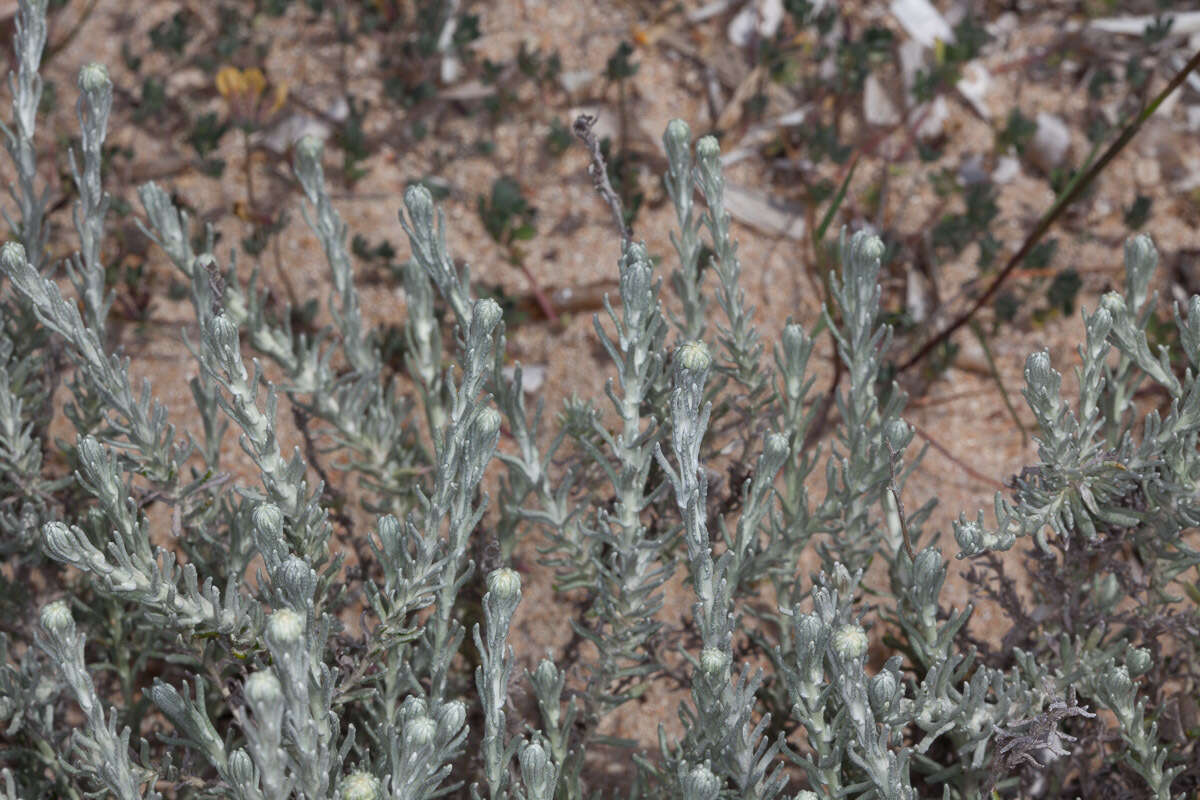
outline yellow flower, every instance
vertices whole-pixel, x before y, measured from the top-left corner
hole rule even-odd
[[[254,67],[244,70],[228,66],[219,70],[215,80],[217,90],[229,105],[231,117],[239,123],[248,127],[260,127],[269,121],[282,107],[286,99],[288,88],[286,82],[277,84],[269,96],[263,97],[268,88],[268,82],[261,69]]]

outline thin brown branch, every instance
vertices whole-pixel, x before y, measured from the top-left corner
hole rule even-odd
[[[1007,488],[1000,482],[975,470],[952,453],[923,430],[911,422],[907,421],[913,428],[915,433],[934,449],[949,460],[971,478],[993,487],[999,491],[1003,491]]]
[[[901,528],[904,549],[910,559],[915,561],[915,554],[905,511],[899,487],[896,466],[900,456],[885,436],[884,440],[889,452],[889,465],[890,471],[889,490],[896,505],[896,509]]]
[[[1133,138],[1145,122],[1161,104],[1200,64],[1200,51],[1197,51],[1159,94],[1143,107],[1136,117],[1088,170],[1071,182],[1068,188],[1042,217],[1018,249],[975,302],[948,326],[930,339],[899,367],[899,372],[904,372],[933,352],[974,317],[977,312],[989,303],[1008,279],[1067,208],[1071,205]]]
[[[632,237],[632,233],[626,224],[621,200],[613,188],[608,176],[607,166],[602,153],[600,143],[592,129],[597,119],[592,115],[580,114],[573,124],[573,132],[588,149],[590,156],[589,172],[593,179],[595,189],[607,203],[622,238],[622,253],[629,247]]]
[[[303,439],[306,459],[322,483],[322,494],[328,506],[330,517],[340,523],[350,536],[351,540],[358,546],[360,563],[364,563],[360,539],[354,536],[354,524],[352,518],[343,509],[346,504],[345,494],[334,485],[330,476],[324,468],[312,434],[309,428],[310,414],[298,405],[292,405],[292,413],[295,424]]]

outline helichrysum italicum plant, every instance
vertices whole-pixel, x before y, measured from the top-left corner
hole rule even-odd
[[[298,142],[294,167],[331,273],[330,328],[311,338],[267,318],[262,288],[220,263],[210,234],[195,251],[187,219],[153,183],[140,190],[149,233],[187,280],[198,326],[188,341],[199,370],[191,385],[201,427],[182,441],[148,385],[132,386],[128,361],[110,349],[101,253],[107,205],[99,167],[113,85],[102,66],[79,71],[81,151],[72,155],[79,253],[67,262],[75,302],[47,275],[44,195],[32,160],[45,3],[20,0],[12,126],[5,131],[15,171],[13,237],[0,251],[7,287],[0,333],[0,512],[9,636],[0,636],[0,788],[8,799],[47,797],[412,798],[452,796],[546,800],[602,795],[697,798],[903,798],[1086,794],[1100,779],[1133,797],[1181,798],[1200,776],[1188,714],[1197,690],[1197,554],[1186,535],[1199,522],[1200,297],[1175,313],[1184,364],[1148,343],[1155,250],[1146,236],[1126,246],[1126,287],[1086,314],[1077,403],[1068,404],[1047,353],[1029,356],[1025,395],[1039,425],[1039,463],[1023,471],[989,519],[961,517],[954,531],[959,557],[974,559],[969,576],[1011,619],[999,638],[973,639],[967,609],[952,609],[940,598],[949,567],[923,525],[930,504],[906,515],[898,500],[916,460],[901,391],[881,380],[890,332],[880,321],[881,241],[865,231],[843,236],[826,317],[812,331],[790,322],[772,344],[754,323],[724,202],[718,143],[674,120],[664,134],[678,261],[669,278],[681,311],[664,311],[661,278],[645,245],[620,237],[619,290],[594,328],[611,362],[607,414],[589,399],[572,399],[553,425],[526,408],[519,367],[505,380],[500,306],[473,296],[469,274],[452,260],[443,218],[426,189],[409,188],[400,219],[413,251],[404,271],[406,375],[391,375],[361,314],[343,223],[325,187],[319,142]],[[524,580],[508,563],[523,539],[538,548],[559,589],[582,599],[573,632],[594,646],[569,663],[531,662],[512,634]],[[345,534],[366,540],[359,578],[346,574],[326,486],[309,484],[306,459],[279,446],[279,393],[319,424],[375,525]],[[673,679],[689,692],[678,710],[682,736],[660,728],[658,747],[637,750],[615,783],[603,762],[636,745],[602,735],[604,718]],[[836,399],[837,424],[827,458],[808,445],[817,414],[807,363],[826,329],[849,380]],[[73,364],[65,413],[78,435],[63,447],[74,472],[54,478],[45,464],[51,340]],[[231,425],[258,472],[252,485],[235,486],[222,468],[222,436]],[[681,637],[671,642],[663,586],[679,572],[695,597]],[[1027,574],[1035,599],[1022,600],[996,552],[1031,538]],[[176,550],[153,545],[146,504],[168,504]],[[341,620],[351,592],[361,592],[365,636],[351,638]],[[741,460],[743,480],[725,488],[712,480],[721,452]],[[40,609],[20,584],[35,568],[56,581]],[[1142,416],[1133,398],[1141,387],[1157,386],[1166,408]],[[453,368],[445,369],[438,301],[450,312]],[[815,545],[824,569],[815,577],[797,574],[797,557]],[[279,368],[278,384],[242,356],[245,343]],[[498,470],[502,492],[492,514],[483,487],[488,470]],[[492,543],[501,565],[482,574],[472,555]],[[825,493],[812,497],[807,478],[824,466]],[[528,717],[510,695],[532,694]],[[705,243],[713,270],[699,269]]]

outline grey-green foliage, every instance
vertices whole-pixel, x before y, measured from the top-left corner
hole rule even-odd
[[[916,463],[900,390],[882,380],[891,332],[880,320],[882,242],[864,231],[843,237],[824,320],[810,332],[790,321],[771,348],[746,307],[715,141],[674,120],[665,133],[678,265],[670,277],[682,314],[666,313],[653,258],[643,243],[625,242],[616,263],[620,296],[593,325],[611,365],[607,408],[575,397],[552,424],[526,409],[520,366],[505,380],[502,309],[473,295],[468,271],[453,262],[441,213],[423,187],[406,190],[400,222],[408,236],[405,376],[391,374],[362,315],[341,219],[325,186],[319,142],[299,142],[294,167],[331,274],[330,325],[311,338],[268,314],[264,288],[219,264],[211,230],[196,253],[188,220],[153,183],[140,189],[149,234],[188,280],[197,324],[187,340],[199,374],[190,384],[200,426],[182,441],[147,383],[135,392],[128,362],[111,345],[101,258],[106,204],[99,168],[112,87],[101,66],[80,73],[81,164],[72,156],[79,249],[68,270],[78,304],[45,274],[45,203],[31,158],[45,5],[19,3],[13,128],[6,131],[17,174],[12,240],[0,252],[10,289],[0,301],[0,543],[19,576],[41,567],[57,597],[37,611],[8,578],[1,588],[25,616],[0,643],[0,747],[4,797],[155,797],[302,798],[582,798],[600,790],[631,797],[742,798],[975,798],[1037,779],[1070,793],[1088,770],[1160,800],[1180,796],[1172,781],[1194,778],[1193,731],[1166,738],[1165,711],[1195,689],[1196,554],[1183,533],[1197,524],[1200,297],[1175,319],[1186,366],[1151,348],[1153,245],[1143,236],[1126,246],[1126,288],[1086,314],[1077,404],[1069,406],[1045,352],[1028,359],[1026,397],[1040,427],[1040,463],[1021,474],[1012,497],[997,497],[995,523],[960,521],[954,528],[960,551],[994,576],[972,575],[1014,620],[998,653],[967,635],[973,608],[952,609],[941,598],[949,567],[923,524],[930,504],[904,518],[896,499]],[[356,578],[345,567],[329,487],[309,484],[306,456],[280,447],[280,395],[326,427],[312,433],[338,453],[375,525],[364,533],[340,523],[369,558]],[[533,662],[516,637],[523,580],[507,563],[518,548],[532,553],[582,611],[569,622],[582,647],[573,663]],[[609,716],[672,684],[686,691],[679,738],[660,728],[657,749],[604,736]],[[44,464],[49,335],[74,366],[66,415],[78,435],[62,445],[74,474],[53,476]],[[808,365],[824,328],[847,377],[835,396],[833,441],[826,457],[808,441],[821,415]],[[1032,582],[1063,602],[1024,608],[992,552],[1034,536]],[[231,424],[256,470],[252,485],[236,485],[222,467],[222,437]],[[673,620],[662,598],[677,571],[693,597],[690,616]],[[172,547],[156,544],[146,506],[160,501],[170,508]],[[1139,418],[1134,395],[1149,379],[1169,407]],[[798,574],[797,558],[815,542],[824,570],[813,578]],[[717,287],[710,298],[699,263],[706,230]],[[502,565],[482,576],[475,554],[494,545]],[[355,592],[362,600],[361,639],[346,628]],[[498,509],[488,515],[487,472],[500,476]],[[716,480],[731,456],[744,467],[739,483]],[[281,380],[243,356],[244,344],[271,361]],[[453,329],[447,369],[439,303]],[[631,764],[612,787],[606,760]],[[817,497],[808,479],[822,467],[827,488]],[[139,740],[150,715],[159,734]],[[83,715],[68,725],[68,698]],[[1113,732],[1092,709],[1111,711]]]
[[[0,485],[13,500],[0,509],[0,523],[5,533],[0,552],[6,553],[28,550],[41,523],[54,513],[49,495],[63,486],[42,477],[46,435],[46,422],[35,422],[49,399],[50,391],[48,372],[53,359],[48,351],[46,331],[39,325],[30,304],[19,297],[4,297],[3,324],[0,328],[0,403],[6,412],[0,434]],[[18,3],[14,40],[15,71],[10,72],[8,84],[12,93],[12,125],[0,125],[16,178],[9,183],[9,195],[16,209],[0,209],[14,235],[39,257],[46,241],[45,210],[49,202],[50,186],[39,188],[34,137],[43,85],[38,72],[46,39],[45,0],[24,0]]]

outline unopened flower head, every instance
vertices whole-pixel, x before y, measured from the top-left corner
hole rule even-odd
[[[244,748],[239,748],[230,755],[228,761],[228,779],[244,784],[248,784],[255,779],[255,772],[252,758]]]
[[[488,591],[499,599],[507,601],[520,597],[521,589],[521,581],[520,576],[516,571],[509,568],[501,568],[490,573],[487,577]]]
[[[1027,356],[1025,370],[1027,383],[1036,384],[1044,383],[1052,377],[1053,371],[1049,354],[1044,350],[1035,352]]]
[[[781,336],[781,340],[785,349],[790,351],[794,350],[797,351],[803,349],[808,344],[808,336],[802,325],[795,323],[790,323],[785,326]]]
[[[502,420],[500,413],[491,407],[486,407],[480,411],[475,421],[475,431],[482,437],[488,437],[493,435],[499,430]]]
[[[305,135],[296,142],[295,149],[298,155],[313,162],[319,162],[321,158],[323,150],[323,142],[318,137],[311,135]]]
[[[1126,661],[1129,672],[1134,677],[1138,677],[1145,674],[1150,668],[1153,662],[1151,654],[1149,650],[1145,648],[1135,648],[1129,652]]]
[[[696,149],[697,156],[700,160],[709,161],[719,158],[720,154],[720,147],[716,138],[711,135],[706,135],[697,142]]]
[[[466,716],[466,705],[460,700],[453,700],[441,706],[437,715],[437,733],[440,738],[447,741],[453,738],[462,729]]]
[[[884,670],[871,678],[868,688],[869,700],[873,709],[878,712],[884,708],[894,697],[899,684],[894,673],[888,670]]]
[[[673,151],[678,152],[683,152],[690,146],[691,134],[690,128],[686,122],[680,119],[672,119],[668,124],[664,136],[664,140],[669,153]]]
[[[300,582],[309,580],[314,576],[314,572],[306,561],[298,556],[291,554],[285,559],[281,568],[281,573],[285,580],[292,582]]]
[[[10,272],[16,270],[25,263],[26,257],[26,253],[24,247],[18,242],[11,241],[3,244],[0,248],[0,262],[2,262],[6,270]]]
[[[721,782],[707,764],[697,764],[690,768],[683,777],[682,784],[683,794],[686,800],[710,800],[719,796]]]
[[[65,561],[74,560],[79,554],[80,548],[71,530],[64,523],[57,521],[52,521],[45,524],[42,530],[43,543],[46,550],[57,559]]]
[[[85,65],[80,69],[78,76],[78,86],[81,91],[89,93],[103,91],[111,86],[111,81],[106,67],[102,64],[93,62]]]
[[[1124,666],[1117,666],[1102,678],[1104,687],[1110,694],[1113,702],[1118,704],[1125,701],[1134,691],[1133,683],[1129,670]]]
[[[540,683],[549,685],[557,681],[558,675],[558,670],[555,664],[548,658],[544,658],[539,663],[534,673],[535,679]]]
[[[343,779],[341,786],[343,800],[377,800],[381,786],[378,778],[367,772],[359,770],[351,773]]]
[[[832,646],[839,657],[845,660],[854,660],[864,656],[868,648],[868,638],[864,630],[858,624],[845,624],[834,630],[831,642]]]
[[[289,608],[284,608],[272,613],[267,625],[267,637],[273,643],[284,646],[293,645],[301,641],[304,635],[306,626],[304,617]]]
[[[857,253],[863,258],[870,261],[877,261],[881,259],[885,252],[886,248],[883,242],[878,236],[871,234],[860,234],[855,236],[858,241]]]
[[[1105,310],[1114,317],[1117,317],[1124,314],[1126,307],[1124,298],[1118,292],[1108,292],[1102,296],[1100,303],[1101,308]]]
[[[253,511],[253,521],[256,527],[263,531],[278,535],[282,533],[284,518],[282,512],[277,505],[270,503],[262,503]]]
[[[66,601],[61,599],[52,602],[43,608],[40,617],[41,625],[49,632],[59,637],[67,637],[74,631],[75,625],[69,605]]]
[[[426,187],[418,183],[410,185],[404,192],[404,202],[417,230],[431,226],[434,215],[434,204],[432,195]]]
[[[546,752],[539,742],[535,741],[527,745],[522,751],[520,757],[520,762],[523,770],[528,767],[536,769],[545,765],[548,761]]]
[[[821,637],[825,630],[825,626],[815,614],[809,613],[804,613],[798,615],[795,619],[794,628],[797,641],[802,642],[812,642],[816,641]]]
[[[720,675],[729,665],[731,660],[729,654],[719,648],[709,647],[702,650],[700,657],[700,668],[706,674],[712,676]]]
[[[888,421],[885,426],[884,431],[884,436],[887,443],[891,450],[898,452],[903,451],[911,437],[911,429],[905,421],[897,418]]]
[[[685,369],[694,372],[701,372],[709,368],[712,360],[708,348],[702,341],[691,341],[682,345],[677,352],[678,363]]]
[[[535,741],[527,745],[520,753],[519,762],[522,778],[528,788],[548,789],[552,783],[554,775],[554,770],[549,757],[545,750],[539,742]]]
[[[474,318],[478,320],[483,325],[484,329],[489,331],[499,323],[503,316],[503,311],[498,303],[493,298],[485,298],[475,302],[472,313]]]
[[[789,445],[787,436],[777,432],[773,432],[767,435],[765,442],[764,451],[768,458],[781,458],[786,456],[789,450]]]
[[[267,705],[276,701],[282,696],[282,688],[280,682],[270,670],[261,670],[251,674],[246,680],[244,687],[244,694],[251,702],[260,705]]]
[[[437,731],[437,726],[427,715],[421,714],[410,718],[404,728],[405,737],[414,745],[423,746],[432,742]]]
[[[1125,259],[1127,263],[1144,261],[1149,263],[1143,269],[1151,269],[1157,264],[1158,256],[1157,251],[1150,236],[1141,233],[1125,241]]]

